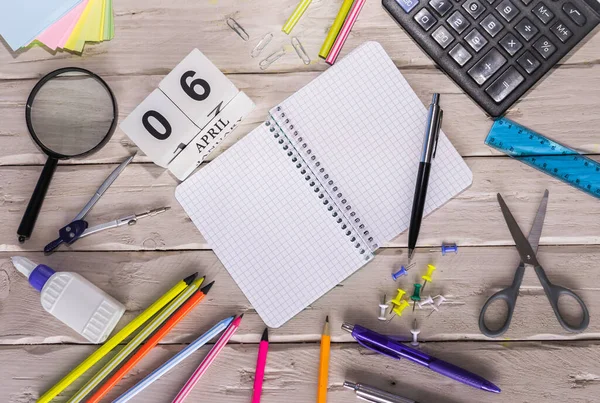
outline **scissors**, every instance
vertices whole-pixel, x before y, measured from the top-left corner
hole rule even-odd
[[[589,312],[583,300],[575,293],[567,288],[555,285],[548,279],[543,268],[537,260],[535,252],[538,246],[546,213],[549,193],[547,189],[541,201],[528,238],[525,237],[500,194],[497,197],[506,222],[522,260],[515,273],[512,285],[496,293],[488,299],[481,310],[479,318],[479,327],[481,332],[488,337],[498,337],[508,330],[512,317],[526,265],[532,265],[534,269],[560,325],[569,332],[582,332],[589,326]],[[507,303],[508,311],[504,324],[498,330],[490,330],[485,323],[485,314],[489,306],[497,300],[503,300]],[[559,309],[558,300],[563,295],[572,297],[581,307],[583,314],[580,324],[574,326],[569,324],[562,315]]]
[[[84,220],[85,217],[121,173],[133,159],[136,155],[132,155],[124,161],[109,175],[84,207],[71,222],[59,230],[59,237],[45,246],[44,249],[45,254],[50,254],[63,243],[70,244],[83,237],[105,230],[125,225],[132,225],[136,224],[138,219],[153,216],[169,210],[170,206],[151,210],[140,214],[134,214],[119,218],[115,220],[88,228],[88,222]]]

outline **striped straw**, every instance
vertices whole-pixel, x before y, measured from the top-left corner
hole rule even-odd
[[[359,15],[366,1],[367,0],[355,0],[355,1],[347,17],[345,22],[340,31],[326,59],[326,63],[333,65],[335,62],[345,42],[349,35],[351,30]]]

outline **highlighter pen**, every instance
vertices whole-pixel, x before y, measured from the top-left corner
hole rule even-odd
[[[268,328],[265,328],[259,346],[256,368],[252,399],[252,403],[260,403],[263,384],[266,364],[269,345],[268,332]]]
[[[411,260],[416,245],[424,210],[432,160],[435,156],[443,116],[443,112],[439,105],[439,93],[434,93],[431,105],[430,105],[426,123],[425,135],[418,172],[414,196],[409,230],[408,243],[408,259]]]
[[[375,352],[391,358],[399,360],[404,358],[412,362],[426,367],[435,372],[477,389],[499,394],[502,391],[496,385],[479,376],[464,369],[429,355],[423,352],[407,346],[392,338],[375,332],[359,325],[351,325],[344,322],[342,329],[351,333],[354,339],[362,346]]]
[[[353,383],[345,380],[343,386],[351,390],[355,391],[357,397],[365,401],[373,403],[418,403],[416,401],[395,395],[376,388],[368,385],[357,383]]]
[[[340,31],[353,4],[354,0],[344,0],[335,19],[334,20],[331,27],[321,48],[319,53],[319,57],[326,59]]]

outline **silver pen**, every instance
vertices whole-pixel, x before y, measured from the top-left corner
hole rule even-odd
[[[419,403],[410,399],[398,396],[384,391],[368,385],[357,383],[353,383],[348,381],[344,381],[344,387],[355,391],[357,397],[362,400],[373,403]]]

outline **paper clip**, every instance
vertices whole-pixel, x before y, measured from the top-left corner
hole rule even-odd
[[[267,69],[269,66],[280,58],[286,53],[285,49],[281,48],[281,49],[272,53],[260,62],[259,65],[260,69],[263,70]]]
[[[251,57],[257,57],[268,44],[269,44],[273,37],[273,33],[267,33],[258,43],[255,47],[251,52]]]
[[[291,39],[291,43],[295,50],[298,55],[305,65],[309,65],[311,62],[311,60],[304,48],[303,46],[297,37],[292,37]]]
[[[237,21],[230,17],[229,16],[226,20],[228,26],[236,33],[245,41],[249,41],[249,35]]]

